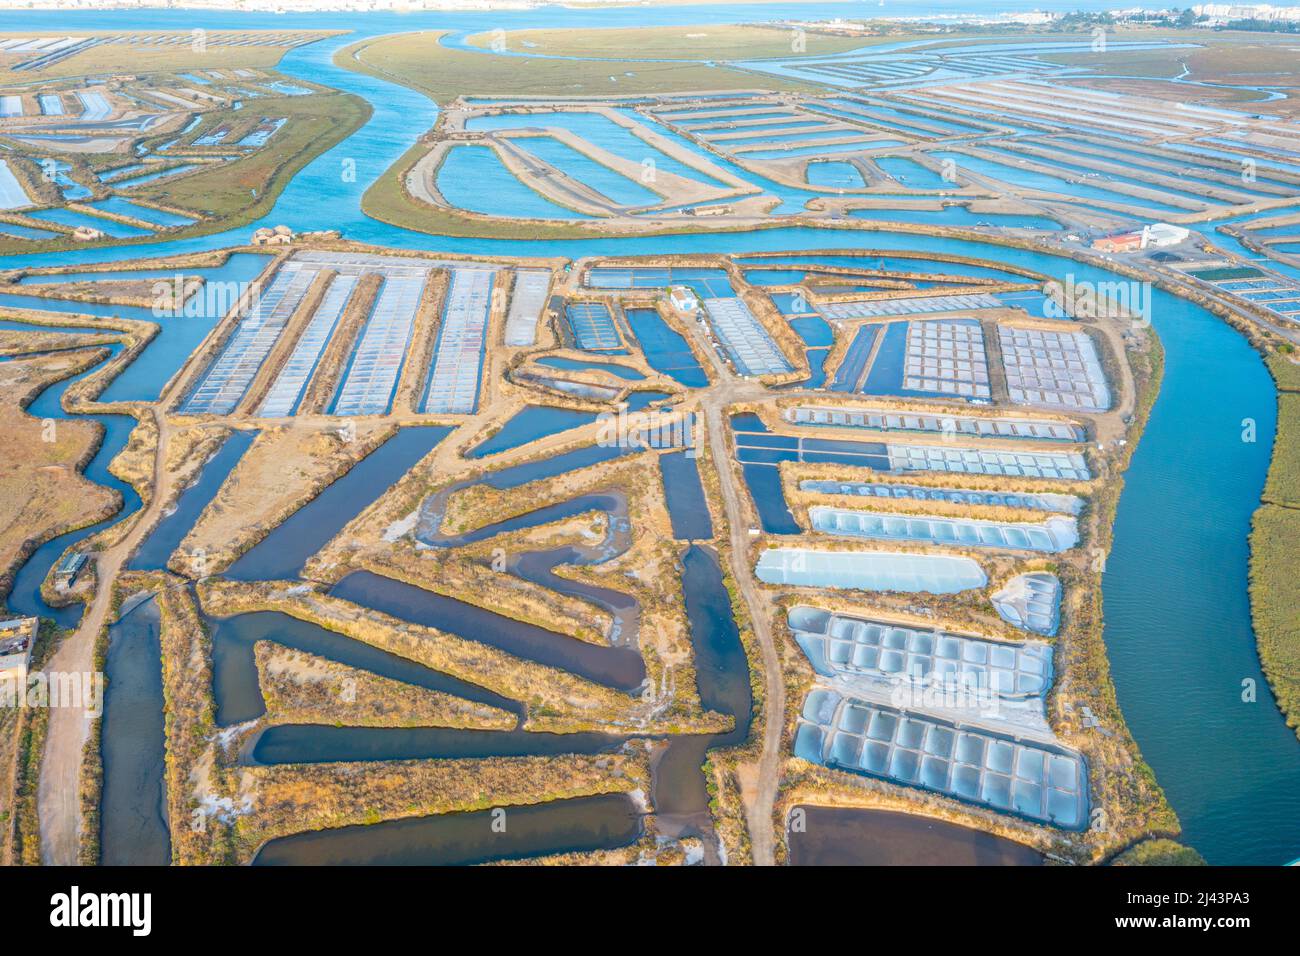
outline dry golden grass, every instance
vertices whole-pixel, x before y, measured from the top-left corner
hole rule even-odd
[[[0,364],[0,595],[7,594],[18,566],[41,543],[61,533],[107,517],[120,503],[117,493],[87,480],[80,472],[98,447],[102,430],[97,423],[62,419],[43,421],[24,413],[23,406],[47,386],[89,368],[104,356],[101,349],[16,359]]]
[[[377,727],[448,727],[490,730],[510,730],[515,724],[514,716],[506,711],[444,693],[399,682],[268,641],[258,641],[254,649],[268,723],[322,724]]]
[[[239,773],[237,800],[254,808],[236,821],[237,861],[246,862],[264,842],[282,836],[312,830],[495,807],[533,804],[560,799],[649,789],[649,765],[643,752],[594,756],[577,755],[418,762],[351,763],[243,768]]]

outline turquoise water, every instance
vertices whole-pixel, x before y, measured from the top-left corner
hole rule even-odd
[[[515,140],[516,145],[592,188],[617,204],[628,206],[654,205],[662,201],[660,196],[642,185],[599,163],[565,143],[550,137],[528,137]]]
[[[928,154],[940,161],[950,159],[956,164],[959,172],[967,171],[993,178],[1018,188],[1040,190],[1078,198],[1089,198],[1142,209],[1174,214],[1188,212],[1186,208],[1115,192],[1091,185],[1071,181],[1014,165],[1006,165],[966,154],[939,151]]]
[[[1272,384],[1259,357],[1235,331],[1190,303],[1156,292],[1155,317],[1166,352],[1165,382],[1125,481],[1114,542],[1103,581],[1106,639],[1119,699],[1127,721],[1185,827],[1185,838],[1214,864],[1280,864],[1296,857],[1300,847],[1300,745],[1280,716],[1260,670],[1250,624],[1246,569],[1249,525],[1266,472],[1276,415]],[[1254,680],[1260,692],[1256,704],[1241,703],[1242,680]],[[1241,440],[1243,419],[1256,421],[1259,438],[1253,445]],[[1171,508],[1166,502],[1182,498],[1195,487],[1195,508]]]
[[[1021,159],[1083,174],[1096,171],[1083,161],[1073,161],[1069,158],[1054,157],[1049,159],[1007,148],[985,145],[980,148],[1015,161]],[[1199,207],[1204,207],[1209,201],[1203,193],[1183,190],[1137,177],[1100,171],[1101,181],[1113,181],[1157,190],[1164,194],[1182,197],[1192,202]],[[1140,198],[1136,202],[1144,202]],[[1232,187],[1221,187],[1227,189]]]
[[[806,177],[809,184],[816,186],[843,189],[861,189],[866,185],[860,171],[851,163],[839,161],[826,161],[807,164]]]
[[[648,159],[659,169],[705,183],[721,185],[709,176],[654,148],[644,140],[608,118],[594,113],[566,112],[517,115],[507,114],[472,118],[465,126],[472,130],[509,129],[532,127],[553,127],[567,130],[596,146],[624,159],[639,164]],[[633,113],[630,118],[639,123],[643,122],[642,118]]]
[[[116,195],[107,199],[88,204],[93,208],[130,217],[160,226],[184,226],[193,222],[195,217],[185,216],[137,204]]]
[[[559,219],[586,219],[591,217],[555,204],[535,192],[512,174],[489,147],[473,145],[457,145],[449,150],[437,176],[437,188],[451,205],[471,212],[510,218]]]
[[[61,234],[51,230],[45,230],[8,222],[0,223],[0,234],[11,236],[18,238],[37,240],[53,238]]]
[[[86,226],[98,230],[111,237],[120,238],[132,238],[151,235],[150,230],[121,223],[110,219],[86,215],[69,209],[57,208],[27,212],[28,217],[73,227]]]
[[[872,159],[885,173],[910,189],[921,190],[952,190],[955,185],[944,180],[942,176],[914,160],[902,157],[876,157]]]
[[[120,181],[114,180],[115,189],[130,189],[148,183],[175,176],[199,167],[193,164],[182,164],[159,171],[141,175],[132,175]]]
[[[1186,838],[1213,862],[1277,863],[1300,856],[1300,745],[1285,727],[1259,674],[1246,600],[1246,537],[1271,450],[1274,390],[1259,358],[1235,332],[1198,307],[1158,294],[1154,323],[1167,349],[1166,384],[1127,477],[1105,584],[1107,643],[1121,705],[1136,738],[1186,827]],[[423,96],[370,77],[340,71],[329,62],[331,49],[355,36],[293,50],[282,61],[286,73],[354,91],[372,100],[376,113],[367,126],[302,169],[264,220],[225,233],[175,242],[144,243],[130,251],[142,255],[195,251],[240,243],[255,226],[283,222],[298,229],[318,227],[319,197],[330,196],[331,223],[352,239],[401,247],[496,255],[625,255],[671,251],[748,252],[842,247],[963,253],[1091,281],[1110,281],[1110,274],[1053,257],[991,245],[884,232],[773,229],[750,234],[548,242],[455,239],[407,232],[370,219],[359,212],[359,196],[431,123],[435,110]],[[645,21],[646,9],[349,17],[321,18],[323,23],[358,25],[364,33],[430,28],[490,29],[518,24],[619,25]],[[108,15],[25,12],[29,29],[119,28],[138,23],[153,29],[188,22],[184,10]],[[0,265],[83,264],[121,259],[121,250],[97,248],[48,255],[7,257]],[[45,547],[21,571],[9,606],[35,608],[32,585],[50,549]],[[736,6],[711,10],[714,20],[759,20],[779,13],[771,8]],[[210,25],[281,26],[282,17],[213,13]],[[700,22],[701,10],[686,7],[655,9],[657,22]],[[1240,704],[1241,679],[1259,680],[1258,702]],[[96,481],[113,482],[103,466],[112,455],[101,452],[87,473]],[[343,157],[357,161],[356,182],[341,183],[337,172]],[[1241,443],[1241,419],[1258,422],[1258,442]],[[788,202],[809,195],[763,183],[764,189]],[[104,449],[120,448],[130,421],[122,419]],[[802,15],[841,15],[845,8],[810,6]],[[50,614],[65,622],[81,612]]]

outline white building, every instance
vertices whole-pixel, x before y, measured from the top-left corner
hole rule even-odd
[[[1164,247],[1178,245],[1190,237],[1190,229],[1166,223],[1156,223],[1143,228],[1141,248],[1156,247]]]

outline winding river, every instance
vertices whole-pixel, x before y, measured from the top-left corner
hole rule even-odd
[[[1300,745],[1277,711],[1259,667],[1247,600],[1247,537],[1269,460],[1275,421],[1275,390],[1260,358],[1236,332],[1197,305],[1155,292],[1154,324],[1166,348],[1165,383],[1126,479],[1104,583],[1105,635],[1119,700],[1133,733],[1184,824],[1186,840],[1215,864],[1279,864],[1300,856]],[[295,229],[338,228],[351,240],[397,247],[490,255],[566,256],[788,250],[842,247],[930,251],[981,257],[1062,278],[1111,282],[1111,274],[1061,257],[988,244],[897,233],[844,229],[777,228],[750,233],[569,241],[510,241],[436,237],[402,230],[369,218],[360,211],[361,193],[434,121],[435,107],[420,93],[332,65],[333,51],[363,35],[426,29],[474,30],[529,27],[759,21],[781,13],[770,6],[582,11],[545,9],[485,14],[294,16],[203,13],[208,28],[353,27],[357,33],[294,50],[281,62],[283,72],[361,95],[374,106],[374,115],[359,131],[303,168],[264,220],[223,234],[131,246],[124,253],[131,258],[199,251],[242,243],[256,225],[284,223]],[[24,12],[23,29],[190,29],[192,14],[182,11],[100,14]],[[46,544],[21,571],[9,607],[73,625],[80,611],[49,609],[39,597],[39,583],[58,554],[83,531]],[[131,420],[97,415],[107,430],[102,449],[86,470],[90,478],[121,490],[126,506],[116,521],[139,506],[133,491],[108,475],[106,465],[125,443]],[[0,267],[83,264],[124,259],[121,249],[86,249],[53,254],[7,257]],[[607,834],[636,834],[625,805],[609,803]],[[58,417],[65,382],[40,395],[31,413]],[[799,11],[805,17],[845,15],[843,5],[808,4]],[[787,204],[814,194],[771,186]],[[393,825],[395,853],[416,824]],[[1256,682],[1256,702],[1242,703],[1242,681]],[[1255,422],[1255,441],[1242,441],[1243,420]],[[312,858],[316,838],[305,836],[301,859]],[[347,159],[357,165],[354,183],[341,176]]]

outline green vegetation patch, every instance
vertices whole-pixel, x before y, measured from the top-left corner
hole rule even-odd
[[[246,157],[166,181],[139,187],[131,191],[131,197],[196,211],[217,219],[249,218],[252,211],[268,203],[306,162],[356,129],[368,116],[368,106],[360,99],[349,94],[335,93],[309,96],[264,98],[256,101],[258,116],[270,118],[285,117],[288,121],[263,147]],[[320,225],[328,229],[327,220]]]
[[[797,33],[792,29],[773,26],[711,24],[707,25],[631,28],[522,30],[503,33],[482,33],[469,36],[466,43],[486,49],[503,42],[506,50],[517,53],[613,59],[648,58],[703,61],[734,60],[835,54],[874,44],[895,41],[894,37],[850,37],[811,32]],[[802,49],[796,49],[796,38],[801,41]]]
[[[1189,272],[1188,274],[1196,278],[1211,282],[1237,279],[1258,278],[1264,274],[1258,270],[1250,267],[1217,267],[1209,269]]]
[[[616,65],[599,60],[575,60],[494,56],[447,48],[439,42],[444,32],[401,34],[348,46],[335,54],[335,64],[400,83],[424,93],[442,105],[471,90],[476,96],[534,96],[538,97],[599,96],[611,97],[728,90],[819,91],[815,85],[703,63],[661,62],[629,62]]]
[[[1265,502],[1300,509],[1300,393],[1284,391],[1278,393],[1278,423],[1271,464],[1263,496]]]
[[[1113,860],[1111,865],[1120,866],[1203,866],[1207,865],[1204,859],[1195,849],[1167,838],[1158,838],[1145,841],[1130,848]]]
[[[1262,666],[1287,723],[1300,737],[1300,616],[1295,612],[1300,603],[1300,510],[1267,503],[1255,513],[1251,535],[1250,594],[1253,620]]]

